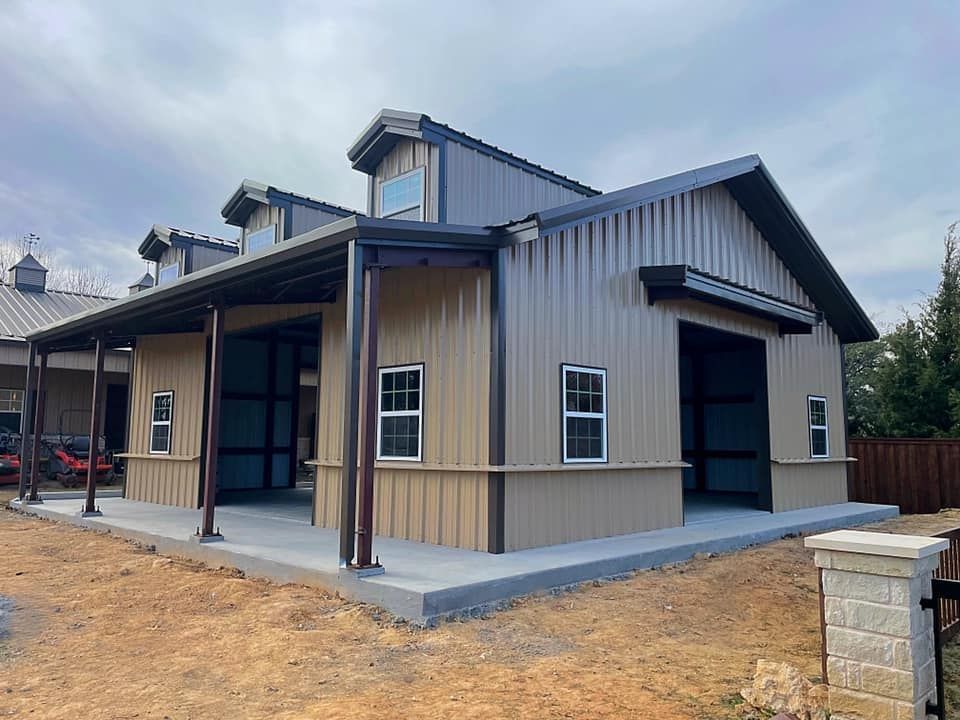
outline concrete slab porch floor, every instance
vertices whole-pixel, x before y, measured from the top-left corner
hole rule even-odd
[[[321,587],[352,599],[372,603],[408,620],[419,623],[495,605],[513,597],[684,560],[702,552],[722,553],[796,534],[853,526],[897,516],[896,506],[847,503],[772,514],[764,513],[681,527],[494,555],[381,537],[375,538],[374,549],[387,570],[383,575],[358,579],[349,571],[339,571],[337,530],[317,528],[284,514],[251,512],[251,505],[217,507],[217,520],[226,540],[202,545],[188,540],[199,522],[200,512],[112,497],[99,499],[103,517],[80,519],[78,499],[47,499],[44,504],[21,507],[13,500],[10,506],[41,517],[105,531],[154,546],[159,553],[186,557],[211,565],[237,568],[252,576]]]

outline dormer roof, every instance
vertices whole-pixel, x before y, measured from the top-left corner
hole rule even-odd
[[[383,108],[367,126],[347,151],[347,155],[354,168],[368,174],[372,174],[383,158],[401,139],[408,138],[420,139],[439,144],[445,139],[450,139],[561,185],[587,196],[599,195],[601,191],[500,148],[452,127],[435,121],[425,114]]]
[[[158,260],[164,251],[178,241],[186,243],[203,244],[238,253],[239,245],[237,240],[226,239],[163,225],[155,224],[147,234],[137,250],[143,259],[154,261]]]
[[[245,179],[227,200],[221,210],[221,214],[227,224],[242,227],[259,204],[266,205],[291,203],[322,210],[329,213],[343,217],[354,215],[363,215],[362,212],[305,195],[282,189],[253,180]]]

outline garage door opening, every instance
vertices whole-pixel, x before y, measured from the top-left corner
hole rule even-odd
[[[679,338],[680,411],[683,460],[691,466],[684,469],[683,480],[685,525],[772,510],[771,491],[768,409],[765,346],[763,341],[690,323],[680,323]]]
[[[224,338],[216,504],[220,506],[245,506],[248,511],[266,511],[279,516],[304,517],[309,521],[313,492],[312,473],[301,463],[311,451],[309,444],[316,413],[319,318],[313,317],[250,331],[227,334]]]

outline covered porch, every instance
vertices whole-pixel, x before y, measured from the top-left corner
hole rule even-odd
[[[307,527],[307,531],[336,536],[337,566],[365,572],[382,572],[373,548],[374,482],[379,321],[382,279],[398,268],[438,273],[467,269],[486,275],[495,273],[500,241],[487,229],[351,216],[254,254],[240,257],[46,327],[28,336],[30,363],[26,394],[45,387],[48,358],[60,353],[92,349],[96,351],[90,438],[98,436],[105,420],[103,356],[112,348],[132,348],[164,357],[165,366],[150,377],[134,374],[129,424],[142,447],[128,447],[125,457],[154,484],[153,511],[185,513],[191,518],[184,539],[196,544],[220,544],[257,517],[309,525],[314,521],[315,489],[299,487],[295,469],[298,459],[296,375],[306,366],[297,364],[311,345],[317,352],[324,330],[320,307],[336,315],[341,330],[331,390],[342,395],[342,410],[323,414],[325,437],[336,438],[339,508],[337,530]],[[89,474],[80,519],[108,518],[119,507],[112,498],[98,499],[94,473]],[[20,475],[19,505],[42,507],[37,474],[26,461]],[[42,423],[42,404],[34,417],[23,416],[23,431]],[[249,508],[269,505],[273,514],[251,513]],[[129,502],[134,472],[129,472],[125,502]],[[325,363],[313,354],[314,372]]]

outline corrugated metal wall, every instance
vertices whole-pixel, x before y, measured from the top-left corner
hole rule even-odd
[[[191,250],[191,265],[190,272],[195,272],[231,259],[236,257],[237,253],[212,247],[200,245],[194,245]]]
[[[131,379],[129,439],[126,484],[126,498],[192,508],[198,506],[199,482],[199,460],[202,435],[206,345],[206,335],[197,334],[142,336],[138,338]],[[152,393],[165,390],[174,390],[174,399],[170,455],[149,455]]]
[[[588,196],[449,139],[446,146],[447,221],[454,224],[485,225],[497,224],[523,218],[536,211],[552,208],[583,199]]]
[[[508,464],[560,465],[560,365],[565,362],[604,367],[608,369],[609,464],[675,461],[681,459],[678,389],[678,320],[683,319],[766,340],[769,386],[771,453],[774,459],[809,457],[806,418],[806,394],[828,396],[832,456],[845,455],[840,349],[836,335],[824,324],[811,335],[780,336],[774,324],[696,302],[666,300],[649,307],[636,270],[643,265],[684,263],[795,302],[810,304],[807,296],[723,186],[712,186],[564,230],[511,249],[505,271],[507,292],[506,343],[506,460]],[[809,487],[790,481],[798,493],[807,492],[813,501],[841,494],[838,480],[826,493],[812,480]],[[645,503],[666,503],[653,490]]]
[[[379,366],[424,362],[423,463],[377,465],[377,533],[478,549],[486,549],[486,491],[487,487],[490,326],[489,321],[489,271],[415,268],[388,270],[383,276],[379,344]],[[341,463],[342,447],[345,309],[342,301],[332,306],[324,306],[321,348],[320,405],[317,421],[318,482],[316,524],[329,527],[338,525],[340,468],[327,466]]]
[[[260,326],[280,323],[312,315],[318,315],[324,305],[317,303],[300,303],[294,304],[260,305],[236,306],[227,309],[224,328],[227,333],[235,332]]]
[[[283,218],[282,219],[283,209],[276,207],[271,207],[265,204],[259,204],[255,210],[249,216],[246,223],[243,228],[241,236],[241,245],[242,251],[245,251],[246,243],[246,237],[250,234],[266,227],[272,224],[282,228]]]
[[[845,502],[848,500],[847,489],[847,469],[845,462],[816,462],[797,464],[774,464],[772,468],[773,492],[773,510],[777,512]]]
[[[44,433],[89,434],[90,412],[92,406],[93,372],[89,371],[54,368],[48,368],[46,380],[46,399],[44,423]],[[24,390],[26,367],[0,365],[0,388]],[[110,372],[104,375],[106,384],[127,384],[127,375]]]
[[[303,233],[336,221],[342,219],[341,216],[318,209],[296,204],[292,204],[292,236],[296,236]]]
[[[679,469],[634,469],[613,471],[598,469],[575,471],[507,473],[505,477],[505,548],[509,551],[682,525],[682,493]]]
[[[371,216],[380,217],[380,183],[420,167],[425,167],[425,197],[424,220],[430,222],[438,222],[439,150],[437,146],[421,140],[405,139],[398,142],[395,146],[381,161],[374,175],[374,205]]]

